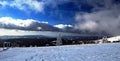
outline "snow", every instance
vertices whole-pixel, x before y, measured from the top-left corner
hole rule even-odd
[[[0,52],[0,61],[120,61],[120,43],[108,43],[104,44],[95,44],[79,45],[71,45],[61,46],[41,47],[28,47],[26,48],[27,47],[21,48],[19,47],[15,48],[11,48],[5,51]]]
[[[0,48],[0,51],[4,50],[2,49],[4,48]]]
[[[111,42],[116,41],[120,41],[120,36],[114,36],[116,37],[107,38],[107,40]]]

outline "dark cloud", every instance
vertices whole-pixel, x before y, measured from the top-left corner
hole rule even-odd
[[[87,0],[88,4],[93,6],[94,8],[93,7],[92,12],[88,13],[86,13],[78,14],[81,12],[76,13],[76,14],[75,18],[78,23],[76,24],[76,28],[80,29],[81,30],[88,30],[94,32],[100,32],[104,31],[110,34],[115,35],[120,35],[119,31],[120,29],[120,23],[119,25],[120,21],[120,11],[119,13],[120,9],[120,4],[118,4],[119,2],[117,4],[115,0],[88,0],[88,2]]]

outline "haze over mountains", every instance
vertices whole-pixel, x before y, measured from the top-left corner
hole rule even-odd
[[[11,34],[9,33],[13,34],[17,34],[15,35],[23,33],[29,35],[31,34],[32,36],[32,33],[37,35],[40,34],[39,33],[39,32],[38,33],[38,34],[37,33],[37,31],[53,31],[52,32],[54,31],[59,32],[67,32],[72,33],[87,34],[99,34],[95,32],[90,32],[86,30],[82,31],[74,28],[74,26],[70,25],[55,25],[53,26],[51,25],[47,22],[41,22],[36,20],[30,19],[23,20],[19,19],[15,19],[8,17],[2,17],[4,18],[0,18],[0,29],[1,33],[0,31],[1,35],[3,34],[4,35]],[[103,31],[101,35],[104,34],[107,34],[105,32],[103,33]],[[31,32],[32,31],[34,32]],[[30,34],[27,34],[28,33]]]

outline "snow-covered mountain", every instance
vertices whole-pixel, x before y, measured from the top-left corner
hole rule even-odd
[[[25,30],[39,31],[59,31],[59,29],[48,24],[44,23],[34,22],[34,21],[29,24],[30,25],[25,25],[24,23],[24,25],[22,23],[19,25],[17,25],[13,23],[1,23],[0,21],[0,28],[12,29]],[[23,25],[22,27],[21,25],[22,25]]]

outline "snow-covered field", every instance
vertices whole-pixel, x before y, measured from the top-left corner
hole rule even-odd
[[[2,49],[4,48],[0,48],[0,51],[4,50]]]
[[[62,46],[46,47],[36,47],[20,48],[11,48],[5,51],[0,52],[0,61],[120,61],[120,43],[110,43],[106,44],[96,44],[80,45],[73,45],[69,46],[71,45]]]

